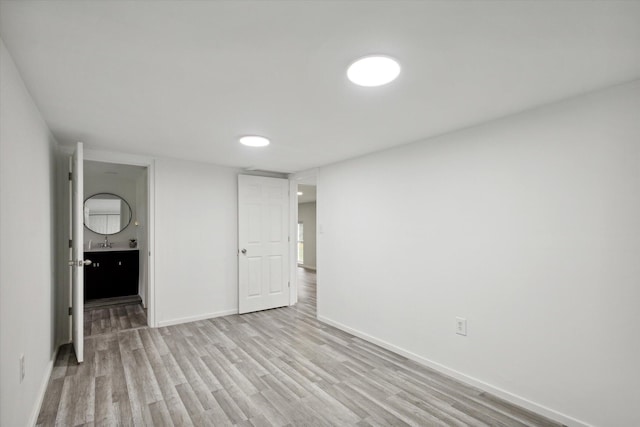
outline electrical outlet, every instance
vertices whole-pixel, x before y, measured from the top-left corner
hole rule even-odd
[[[460,317],[456,317],[456,334],[466,336],[467,334],[467,320],[464,318]]]
[[[23,380],[25,376],[25,359],[24,354],[21,354],[19,358],[19,364],[20,382],[22,383]]]

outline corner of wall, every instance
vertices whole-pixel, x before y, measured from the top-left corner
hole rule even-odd
[[[56,157],[58,146],[22,79],[4,43],[0,39],[0,115],[0,139],[2,139],[0,161],[0,225],[2,238],[0,242],[0,294],[0,352],[2,381],[0,385],[0,425],[24,425],[36,419],[57,351],[56,300],[59,266],[58,251]],[[24,374],[21,378],[18,360],[24,356]],[[24,169],[24,165],[29,165],[28,174]]]

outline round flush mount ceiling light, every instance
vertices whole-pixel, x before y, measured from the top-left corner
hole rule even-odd
[[[370,87],[382,86],[396,79],[400,73],[401,68],[398,62],[394,59],[387,56],[376,55],[374,56],[368,56],[358,59],[350,65],[347,71],[347,75],[350,81],[359,86]]]
[[[303,195],[303,192],[299,191],[297,193],[298,197],[299,196]]]
[[[269,145],[270,143],[269,139],[265,138],[266,137],[251,135],[247,135],[249,136],[244,136],[239,139],[240,143],[246,146],[253,147],[263,147]]]

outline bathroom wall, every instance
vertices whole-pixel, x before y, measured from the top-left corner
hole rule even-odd
[[[127,246],[129,239],[139,239],[146,234],[140,228],[145,223],[137,217],[146,216],[146,212],[138,212],[141,208],[140,200],[146,201],[146,190],[139,185],[139,181],[146,171],[143,167],[105,163],[92,161],[85,161],[84,168],[84,199],[98,193],[113,193],[123,198],[130,205],[132,212],[132,219],[129,225],[119,233],[108,236],[110,242]],[[104,235],[95,233],[85,227],[84,232],[85,249],[91,239],[93,245],[104,242]],[[139,226],[134,225],[138,218]]]

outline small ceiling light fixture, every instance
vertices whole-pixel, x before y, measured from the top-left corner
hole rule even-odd
[[[246,146],[253,147],[261,147],[268,146],[270,143],[269,139],[265,138],[266,137],[251,135],[247,135],[249,136],[244,136],[239,139],[240,143]]]
[[[299,191],[297,193],[298,197],[299,196],[303,195],[303,192]]]
[[[370,87],[382,86],[396,79],[400,73],[401,68],[398,62],[392,57],[377,55],[366,56],[357,60],[350,65],[347,71],[347,75],[350,81],[359,86]]]

